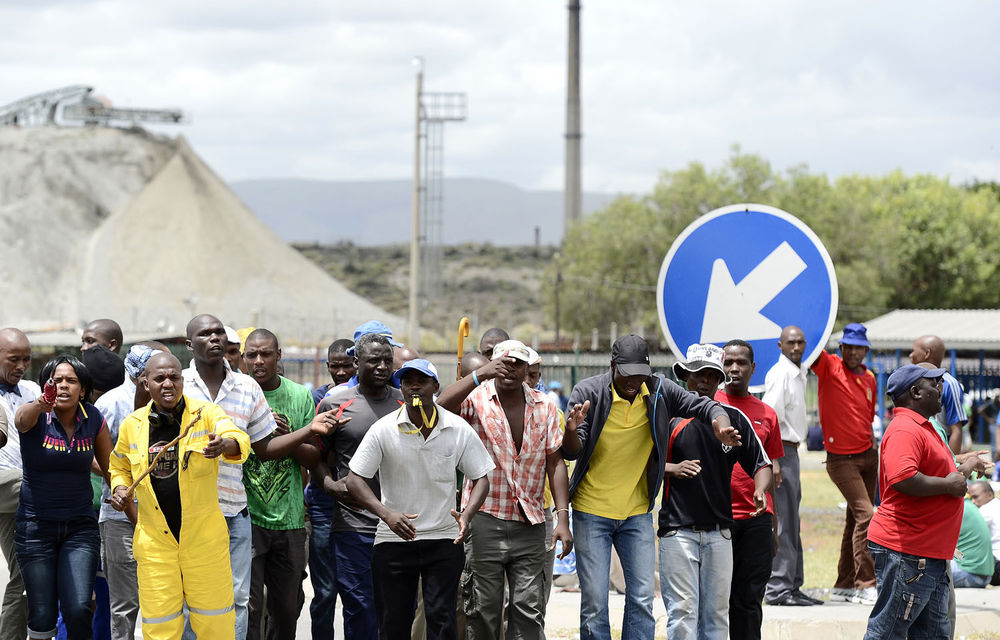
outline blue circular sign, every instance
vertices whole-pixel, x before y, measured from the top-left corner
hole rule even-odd
[[[658,311],[662,330],[671,349],[678,358],[684,358],[688,346],[695,343],[713,343],[721,346],[730,339],[744,339],[754,347],[756,367],[750,386],[761,387],[767,372],[779,358],[777,342],[784,326],[797,325],[803,330],[807,344],[802,362],[811,362],[825,346],[833,327],[838,305],[838,291],[835,271],[828,252],[814,232],[799,219],[782,210],[758,204],[738,204],[717,209],[695,220],[676,238],[661,266],[657,290]]]

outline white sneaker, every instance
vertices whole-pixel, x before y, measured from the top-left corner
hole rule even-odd
[[[830,601],[835,602],[853,602],[857,592],[853,589],[837,588],[833,588],[831,591]]]
[[[873,606],[877,600],[877,591],[875,587],[870,587],[857,591],[852,601],[855,603],[869,606]]]

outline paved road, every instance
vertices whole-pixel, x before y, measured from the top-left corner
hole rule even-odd
[[[871,607],[853,604],[829,602],[822,606],[808,607],[764,607],[763,640],[780,640],[809,637],[826,640],[855,640],[862,636]],[[962,589],[957,590],[958,612],[958,637],[979,633],[996,632],[1000,627],[1000,588]],[[554,639],[570,639],[578,637],[580,593],[562,591],[557,586],[552,593],[547,616],[547,635]],[[620,630],[625,596],[613,592],[609,598],[612,627]],[[654,603],[654,614],[657,619],[657,638],[665,638],[666,615],[658,594]],[[306,605],[298,621],[296,637],[302,640],[310,639],[310,616]],[[338,605],[335,624],[336,638],[343,638],[340,610]],[[304,585],[307,603],[312,599],[311,584],[307,578]],[[0,556],[0,576],[6,576],[6,567]],[[142,638],[140,631],[136,638]]]

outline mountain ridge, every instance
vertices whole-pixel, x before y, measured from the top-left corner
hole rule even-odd
[[[344,240],[365,246],[388,245],[408,242],[411,236],[412,214],[412,181],[404,179],[341,181],[294,178],[263,178],[229,182],[230,186],[247,205],[286,242],[333,244]],[[544,245],[559,244],[563,234],[563,192],[552,190],[527,190],[510,183],[492,179],[471,177],[444,178],[441,243],[447,246],[473,242],[507,246],[535,245],[535,228],[539,227],[539,242]],[[583,210],[585,215],[608,205],[618,194],[584,193]]]

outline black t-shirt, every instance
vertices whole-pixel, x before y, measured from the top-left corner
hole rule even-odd
[[[179,541],[182,517],[178,477],[179,464],[178,445],[174,444],[159,460],[149,477],[160,508],[174,537]],[[180,417],[183,413],[183,406],[179,412],[163,413],[157,414],[154,406],[151,412],[148,458],[150,464],[158,452],[180,434]]]
[[[723,406],[729,414],[733,425],[739,431],[742,444],[735,448],[724,446],[716,437],[712,425],[696,419],[673,419],[670,425],[671,439],[669,462],[678,463],[684,460],[700,460],[701,472],[692,478],[673,478],[668,476],[665,480],[662,507],[659,513],[659,536],[674,528],[694,525],[709,526],[718,524],[727,527],[733,525],[731,486],[732,468],[738,462],[751,478],[757,470],[768,463],[761,444],[747,418],[739,410]],[[683,422],[684,427],[676,431]]]

